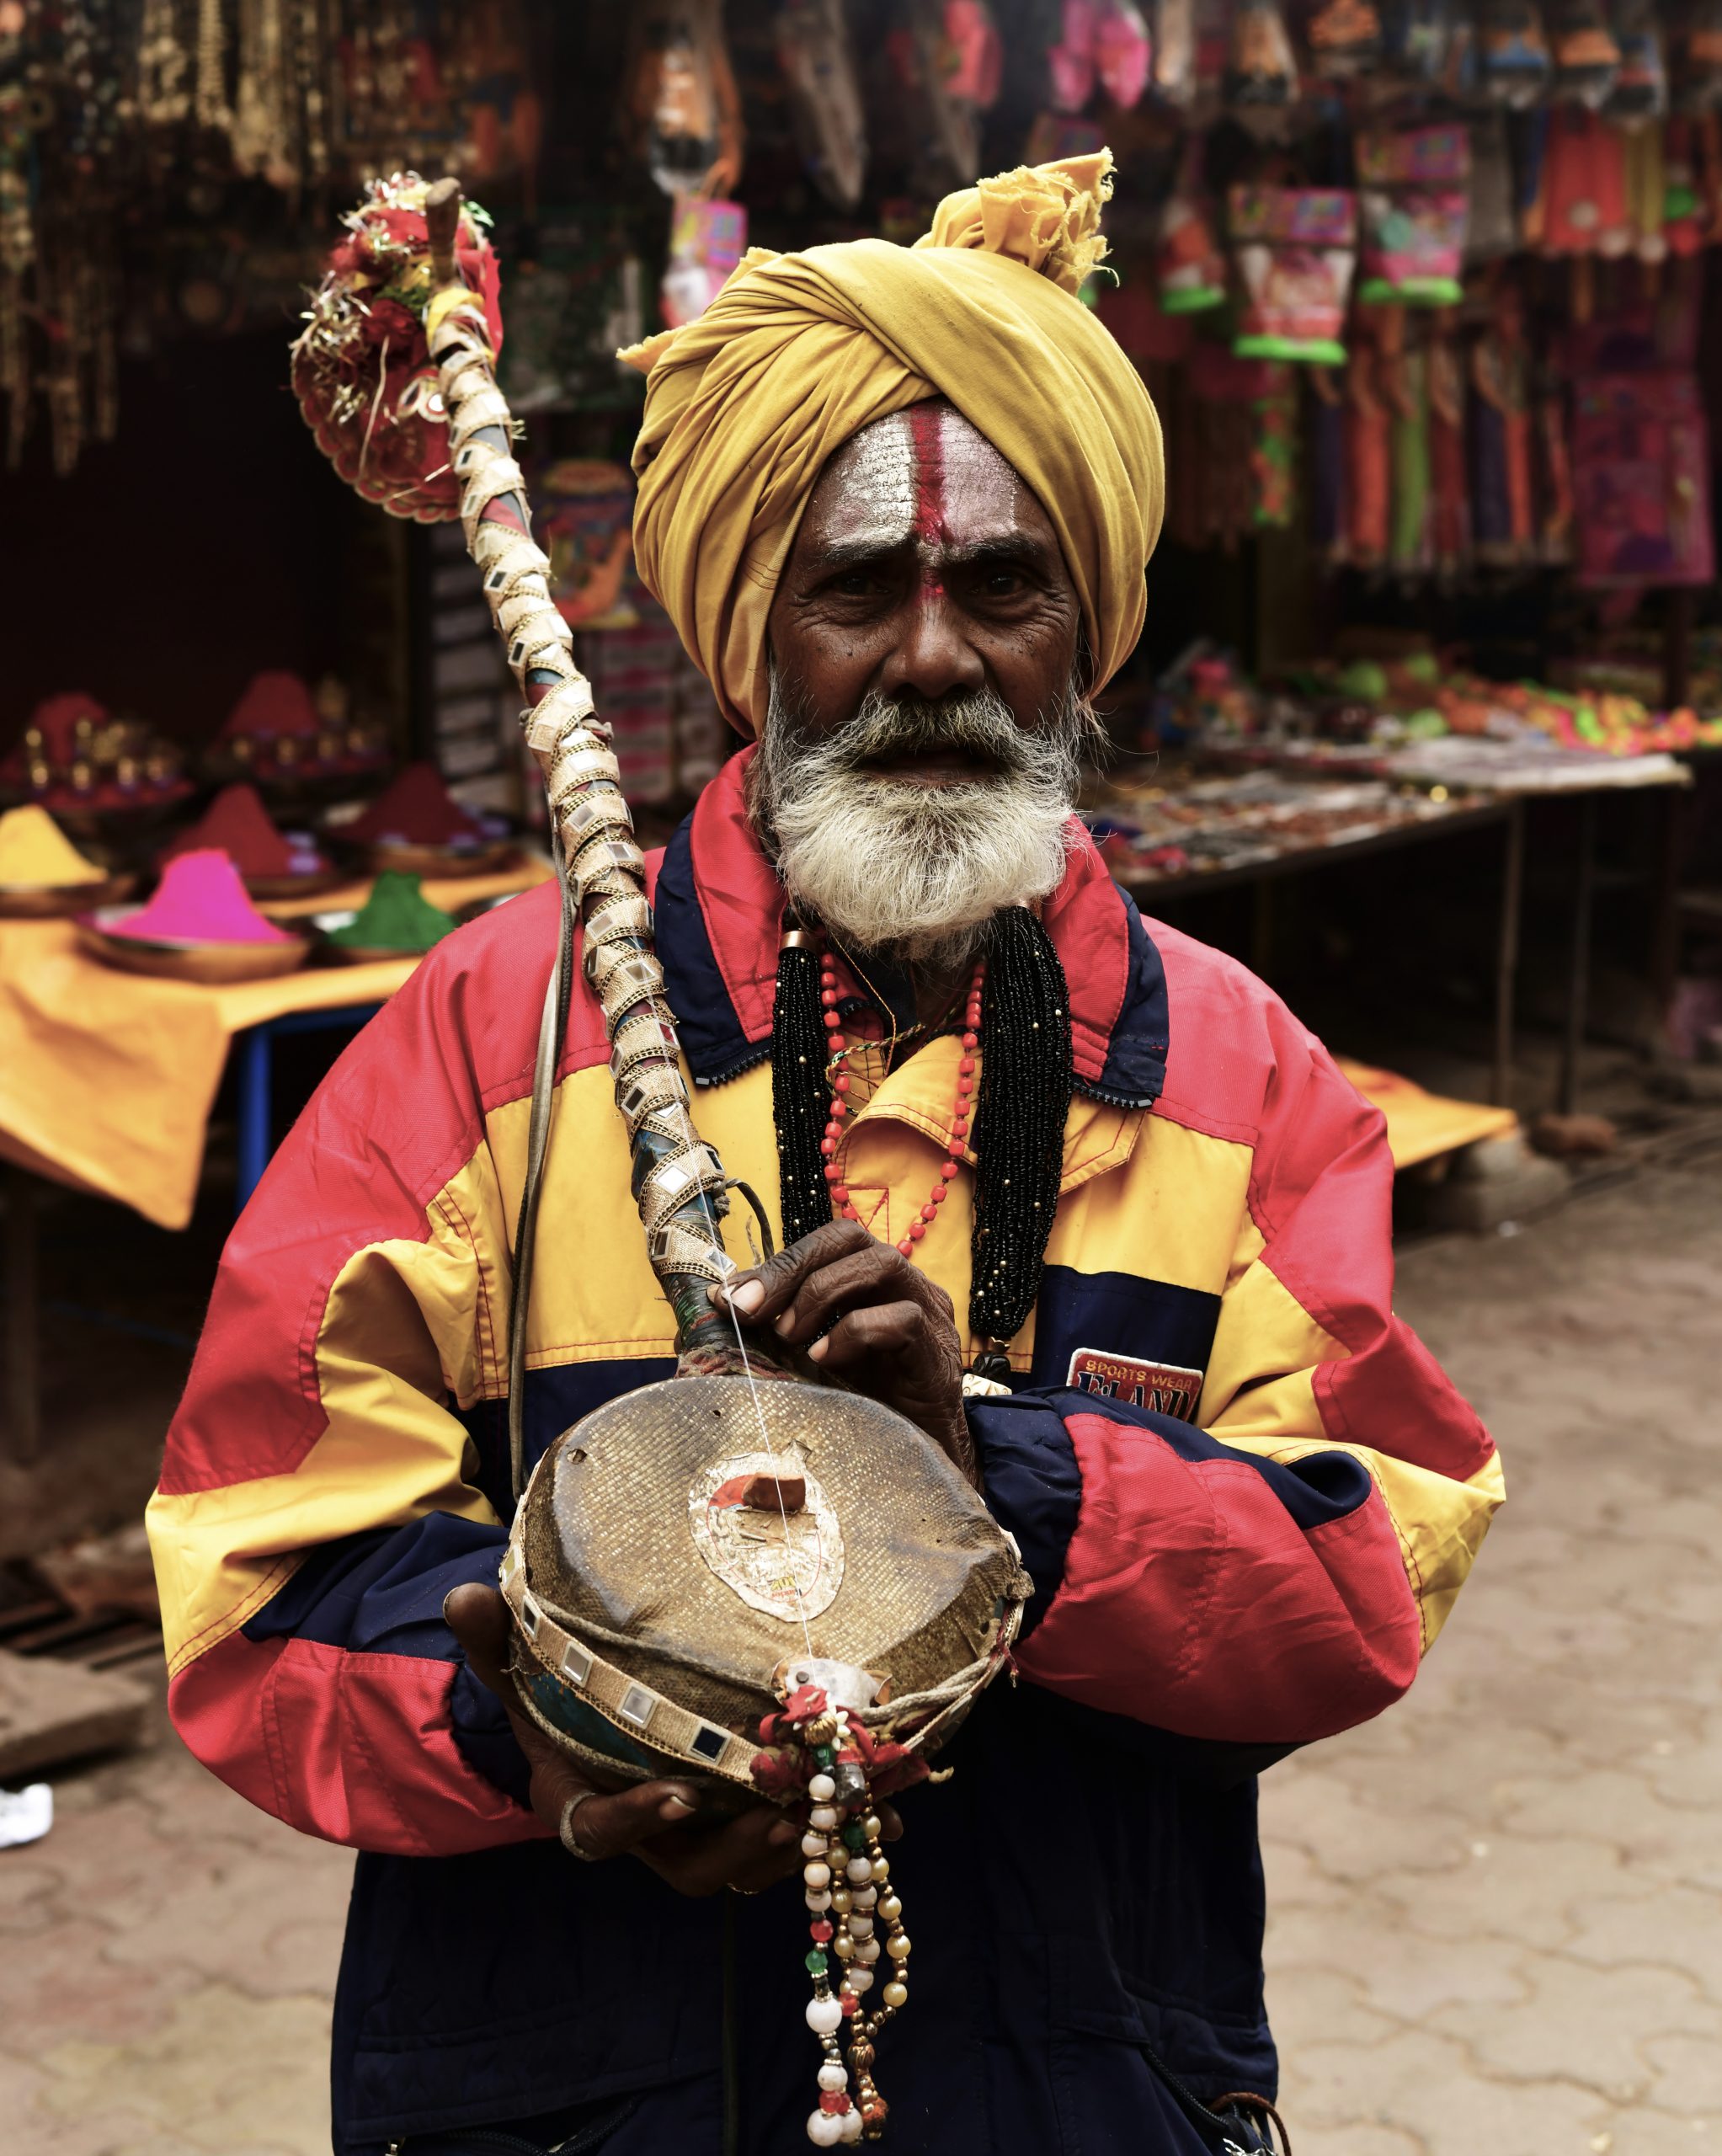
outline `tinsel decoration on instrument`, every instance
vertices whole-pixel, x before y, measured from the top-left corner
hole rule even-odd
[[[292,350],[291,380],[305,418],[339,473],[363,495],[396,515],[424,523],[451,520],[459,512],[461,487],[450,459],[446,414],[426,338],[425,314],[434,289],[424,208],[429,187],[414,173],[372,182],[367,198],[344,219],[348,234],[333,250]],[[499,276],[485,213],[469,201],[462,205],[456,249],[460,274],[482,307],[491,351],[500,349]]]

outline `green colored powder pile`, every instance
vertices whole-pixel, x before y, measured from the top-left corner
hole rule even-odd
[[[409,953],[424,953],[457,926],[453,917],[423,898],[419,876],[386,870],[378,875],[365,906],[348,926],[331,932],[329,941],[339,946]]]

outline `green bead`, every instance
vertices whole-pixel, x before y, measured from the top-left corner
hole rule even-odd
[[[815,1747],[813,1756],[820,1768],[828,1769],[835,1764],[835,1747],[827,1745]]]
[[[858,1854],[863,1851],[865,1845],[865,1834],[861,1823],[858,1821],[851,1821],[842,1829],[842,1839],[850,1851]]]
[[[815,1948],[805,1956],[805,1966],[810,1973],[815,1977],[824,1976],[827,1973],[829,1964],[825,1952]]]

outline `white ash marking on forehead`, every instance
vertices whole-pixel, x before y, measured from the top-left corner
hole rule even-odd
[[[917,510],[917,462],[914,435],[907,412],[898,412],[867,425],[854,437],[843,469],[837,536],[846,542],[865,542],[885,551],[902,545],[914,531]]]

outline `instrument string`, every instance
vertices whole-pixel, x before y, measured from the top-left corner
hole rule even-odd
[[[781,1475],[778,1470],[779,1454],[764,1410],[738,1313],[724,1288],[724,1305],[735,1337],[760,1436],[773,1468],[784,1538],[785,1559],[808,1658],[815,1657],[803,1593],[797,1572]],[[682,1090],[674,1104],[690,1149],[700,1144],[686,1104],[685,1077]]]

